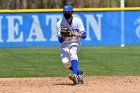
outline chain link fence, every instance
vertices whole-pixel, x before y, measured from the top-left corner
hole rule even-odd
[[[108,7],[120,7],[120,0],[0,0],[0,9],[38,9],[53,8],[63,8],[61,7],[67,3],[72,4],[74,7],[79,8],[93,8]],[[140,7],[140,0],[125,0],[125,6],[128,7]]]

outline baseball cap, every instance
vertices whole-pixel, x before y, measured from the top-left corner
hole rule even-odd
[[[73,7],[70,5],[66,5],[63,7],[63,11],[73,11]]]

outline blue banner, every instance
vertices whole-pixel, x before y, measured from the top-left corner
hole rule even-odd
[[[43,12],[45,13],[1,13],[0,16],[0,46],[3,47],[8,47],[29,46],[58,46],[60,45],[57,38],[56,28],[56,24],[58,20],[62,18],[63,14],[59,12],[51,12],[53,13],[47,12],[48,13]],[[83,22],[87,33],[87,37],[85,40],[81,40],[82,45],[120,45],[121,43],[122,33],[122,29],[120,29],[124,26],[124,44],[140,44],[140,11],[124,11],[124,25],[122,25],[121,22],[121,11],[104,11],[102,12],[75,12],[73,16],[76,16],[80,18]]]
[[[128,11],[127,13],[126,11],[125,18],[125,44],[140,44],[140,11],[134,11],[136,12],[132,11]]]

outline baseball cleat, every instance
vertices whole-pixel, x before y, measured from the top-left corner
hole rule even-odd
[[[72,75],[73,74],[69,74],[69,76],[68,76],[70,80],[72,80],[74,84],[74,85],[79,83],[78,78],[78,76],[74,74]]]
[[[84,75],[82,71],[81,71],[79,75],[78,76],[78,82],[79,84],[83,84],[84,83],[83,80]]]
[[[83,81],[83,77],[79,75],[78,76],[78,84],[83,84],[84,82]]]

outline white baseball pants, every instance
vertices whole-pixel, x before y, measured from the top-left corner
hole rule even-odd
[[[71,60],[78,60],[77,52],[80,50],[80,43],[72,43],[68,44],[62,44],[61,47],[60,51],[60,55],[62,62],[66,68],[70,68],[71,66]]]

